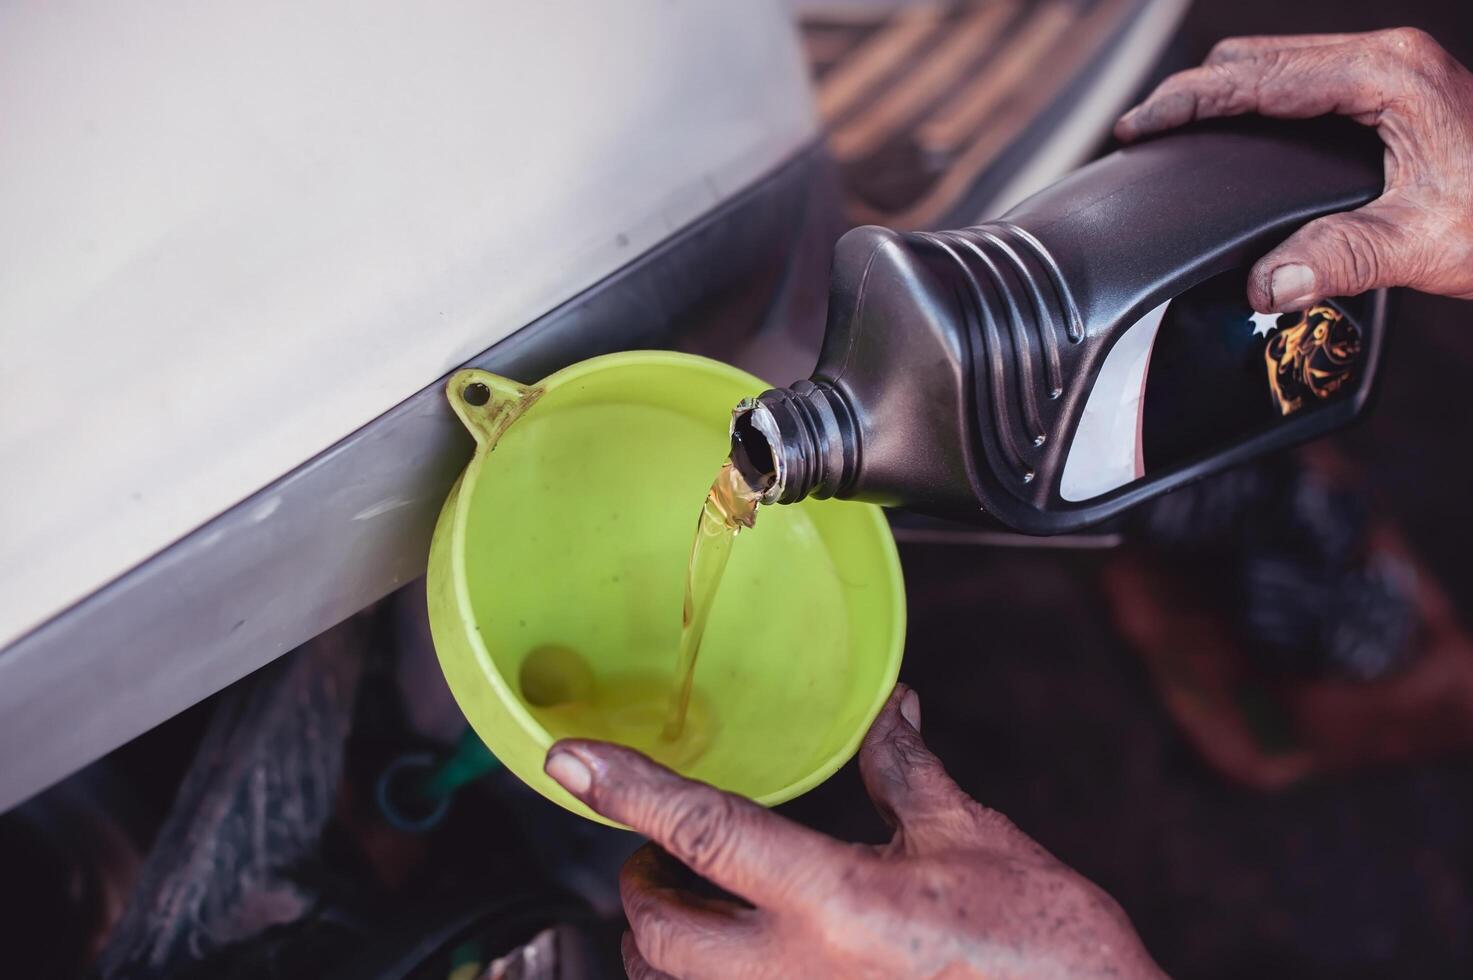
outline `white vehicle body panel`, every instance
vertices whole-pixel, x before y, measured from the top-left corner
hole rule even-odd
[[[402,0],[113,4],[31,0],[0,7],[0,520],[1,648],[659,242],[773,168],[815,136],[805,70],[786,8],[777,2],[406,2]]]

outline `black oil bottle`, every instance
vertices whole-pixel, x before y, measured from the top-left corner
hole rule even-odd
[[[1302,314],[1258,315],[1246,303],[1246,279],[1253,262],[1312,218],[1365,204],[1382,190],[1381,144],[1373,132],[1335,119],[1282,123],[1242,120],[1196,128],[1121,150],[1088,165],[991,223],[956,231],[899,233],[874,226],[853,229],[836,246],[825,340],[812,377],[738,405],[732,424],[733,462],[768,503],[789,503],[808,496],[852,498],[1041,535],[1077,530],[1198,477],[1342,426],[1364,409],[1378,367],[1387,321],[1386,293],[1323,301]]]

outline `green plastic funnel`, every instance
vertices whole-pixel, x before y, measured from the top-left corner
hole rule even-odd
[[[447,384],[448,400],[477,441],[475,454],[446,501],[434,534],[428,570],[429,611],[434,642],[450,687],[474,729],[506,766],[539,792],[574,812],[600,820],[543,774],[545,750],[560,736],[611,738],[651,753],[685,774],[771,805],[793,798],[822,782],[852,756],[896,680],[904,636],[904,586],[893,540],[878,507],[816,499],[760,511],[756,528],[741,533],[713,608],[695,676],[690,737],[675,746],[659,745],[659,730],[677,653],[686,565],[701,501],[727,452],[729,415],[734,404],[769,387],[745,372],[707,359],[665,352],[632,352],[592,358],[526,387],[478,370],[460,371]]]

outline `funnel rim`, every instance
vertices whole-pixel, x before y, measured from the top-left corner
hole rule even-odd
[[[894,537],[880,506],[849,502],[845,505],[863,509],[866,527],[876,535],[885,572],[886,596],[894,606],[884,647],[883,682],[871,697],[863,724],[801,778],[751,799],[768,808],[791,800],[821,785],[854,756],[897,682],[908,620],[903,571]],[[660,350],[640,350],[601,355],[567,366],[535,384],[548,393],[578,379],[616,366],[677,365],[684,369],[699,368],[727,382],[737,381],[756,392],[771,386],[740,368],[702,355]],[[492,454],[491,448],[479,444],[459,479],[450,530],[448,570],[457,604],[463,609],[472,609],[466,555],[470,503],[483,469]],[[506,675],[498,668],[479,629],[470,621],[463,633],[480,673],[493,688],[507,713],[523,733],[545,752],[555,741],[522,702]],[[594,813],[572,797],[554,800],[582,815],[613,826],[621,826]],[[545,401],[529,406],[518,422],[541,409]],[[823,506],[823,500],[798,506]]]

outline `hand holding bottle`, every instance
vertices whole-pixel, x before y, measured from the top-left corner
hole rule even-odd
[[[1427,34],[1411,27],[1363,34],[1233,38],[1216,44],[1203,66],[1173,75],[1116,124],[1115,135],[1126,143],[1196,120],[1253,113],[1296,120],[1335,112],[1376,128],[1386,146],[1384,194],[1360,209],[1314,220],[1257,263],[1249,279],[1249,302],[1260,312],[1303,310],[1322,297],[1353,295],[1383,286],[1406,286],[1433,293],[1473,300],[1473,75]]]

